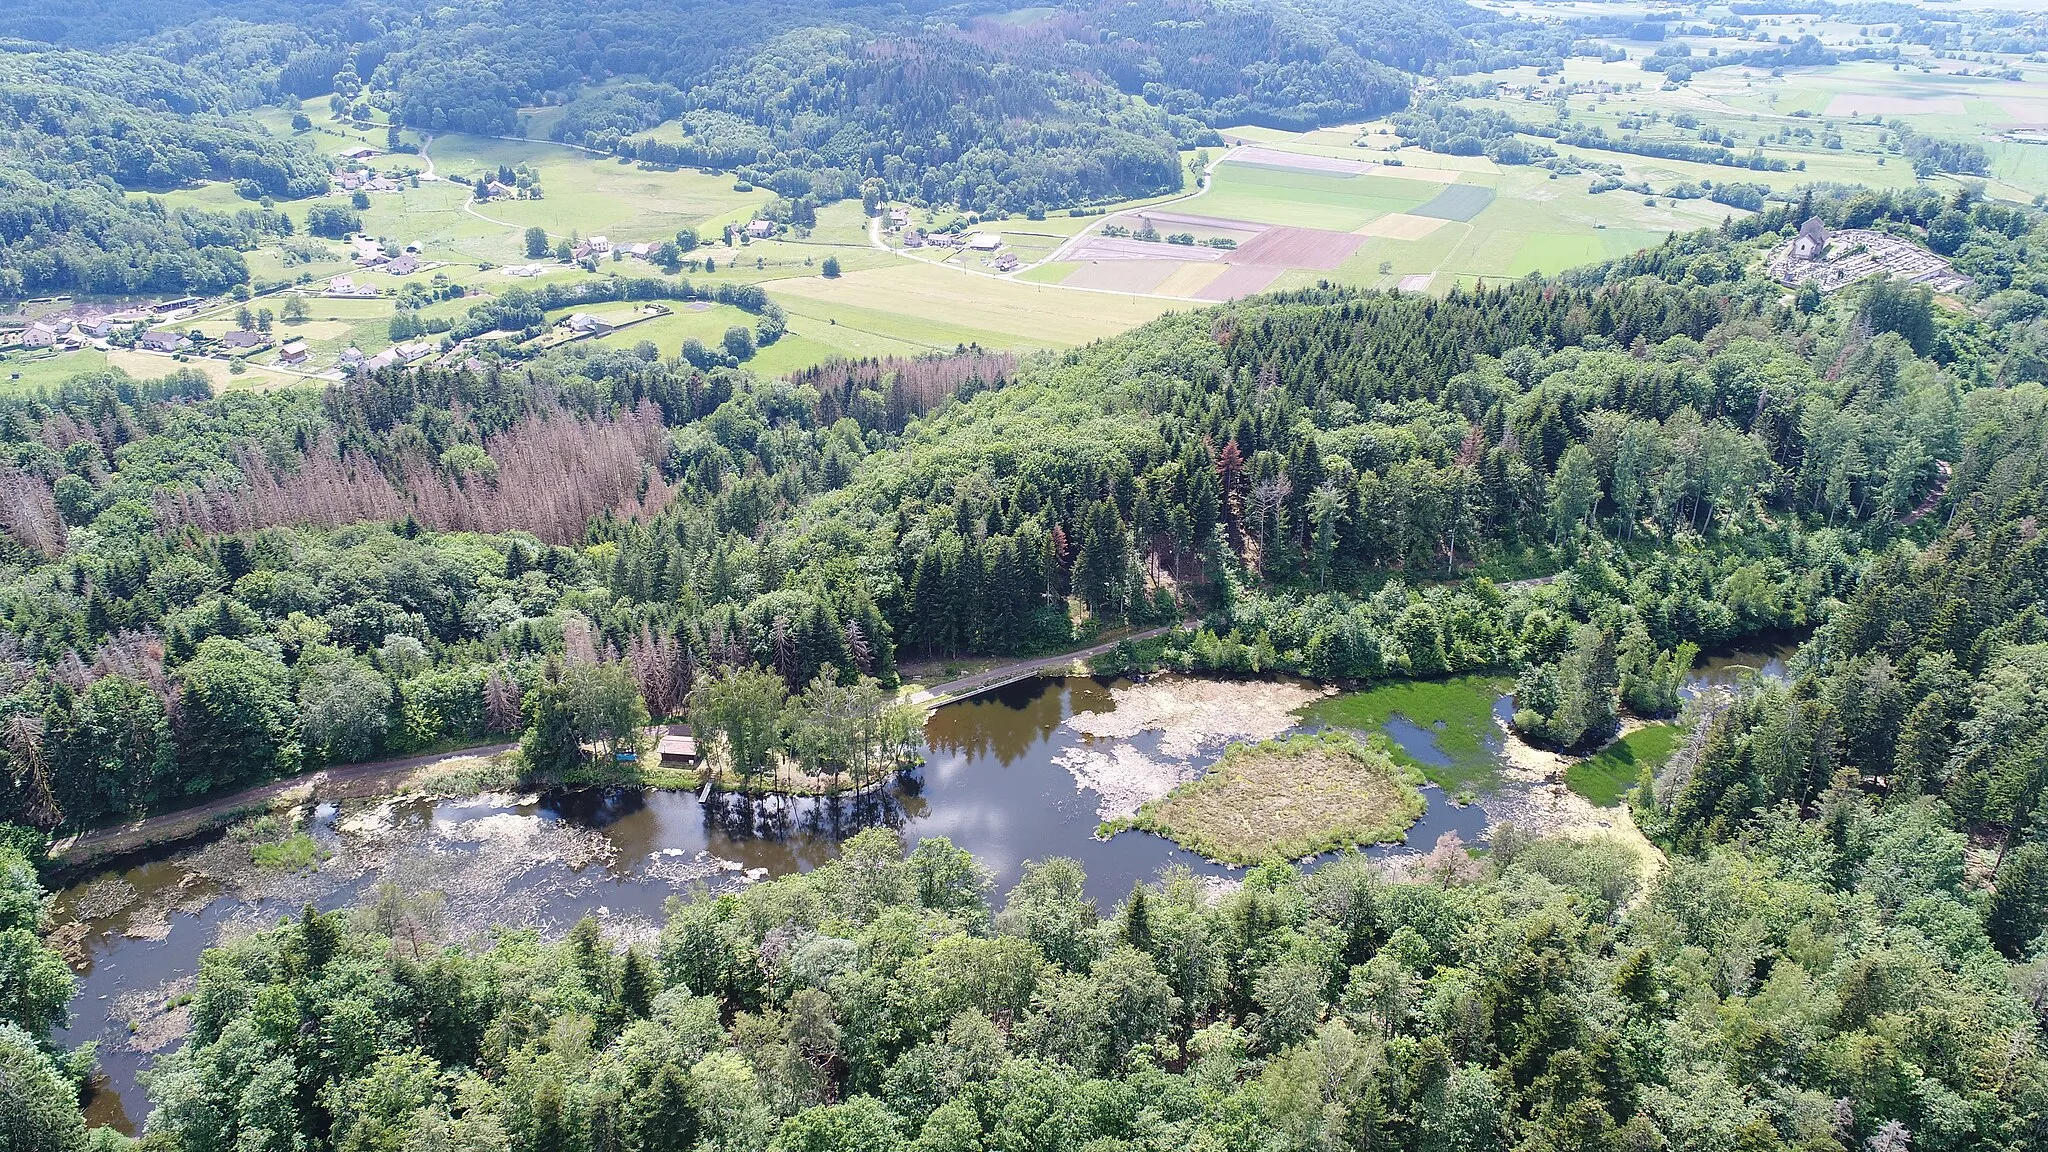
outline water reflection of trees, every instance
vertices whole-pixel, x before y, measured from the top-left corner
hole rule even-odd
[[[707,831],[736,844],[771,843],[788,849],[794,862],[806,867],[832,859],[842,841],[871,826],[898,829],[929,814],[921,778],[914,772],[905,774],[888,786],[824,797],[754,796],[741,793],[715,793],[702,805]]]
[[[937,709],[926,724],[926,745],[934,753],[982,759],[992,756],[1007,768],[1048,737],[1065,716],[1069,681],[1065,678],[1041,677],[1011,683],[970,700]]]

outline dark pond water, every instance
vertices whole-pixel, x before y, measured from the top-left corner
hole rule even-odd
[[[309,874],[228,891],[177,857],[143,864],[119,874],[133,894],[120,910],[100,911],[80,888],[61,894],[57,910],[87,926],[69,1044],[99,1040],[104,1081],[88,1106],[91,1119],[133,1132],[148,1109],[138,1077],[150,1058],[130,1043],[129,1021],[155,1014],[180,987],[166,984],[196,971],[200,953],[227,932],[269,925],[309,902],[326,910],[364,902],[384,880],[410,891],[446,890],[453,934],[502,920],[557,932],[589,913],[627,936],[659,925],[663,902],[697,884],[738,885],[756,868],[772,876],[808,869],[833,858],[845,837],[879,823],[899,830],[907,843],[940,835],[971,851],[994,876],[998,901],[1028,861],[1067,855],[1086,867],[1090,895],[1105,908],[1169,866],[1222,876],[1238,874],[1146,832],[1096,839],[1097,796],[1081,790],[1057,757],[1087,741],[1061,722],[1079,710],[1112,710],[1115,680],[1045,678],[1023,682],[935,712],[926,728],[926,763],[884,791],[856,798],[793,800],[630,790],[390,804],[380,858],[352,858],[335,826],[340,814],[325,804],[315,814],[315,839],[337,855]],[[1487,817],[1480,807],[1458,807],[1431,787],[1426,811],[1407,841],[1425,849],[1446,831],[1482,841]],[[1152,753],[1162,734],[1148,731],[1126,741],[1138,753]],[[246,854],[246,849],[223,842],[215,851]]]
[[[1806,637],[1805,633],[1788,632],[1752,637],[1740,646],[1704,651],[1694,666],[1682,694],[1689,698],[1708,690],[1734,688],[1755,675],[1781,680],[1787,677],[1787,665]]]

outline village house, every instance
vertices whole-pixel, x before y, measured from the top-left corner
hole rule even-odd
[[[298,365],[303,363],[308,359],[309,353],[308,346],[301,340],[291,340],[282,346],[279,351],[279,363],[287,365]]]
[[[902,243],[905,248],[921,248],[925,246],[926,240],[924,236],[920,231],[913,229],[905,232],[902,238]]]
[[[350,276],[338,276],[331,279],[321,295],[334,298],[375,298],[378,294],[378,289],[372,285],[355,283]]]
[[[1796,258],[1810,260],[1819,259],[1827,247],[1828,239],[1827,229],[1818,217],[1811,217],[1802,224],[1793,243],[1793,253]]]
[[[22,330],[20,341],[21,346],[28,348],[48,348],[54,346],[58,341],[60,333],[55,326],[40,322],[32,323]]]
[[[168,330],[157,330],[144,333],[137,341],[137,347],[143,350],[164,353],[176,352],[189,346],[189,339],[175,332]]]
[[[629,257],[645,260],[652,260],[659,250],[660,245],[653,242],[642,242],[627,246],[624,250]]]
[[[910,223],[910,213],[908,209],[900,207],[889,210],[889,221],[892,227],[902,227]]]
[[[515,197],[517,191],[515,186],[507,185],[494,179],[487,182],[485,186],[486,196],[492,199]]]
[[[231,351],[248,351],[268,347],[273,341],[269,335],[258,331],[237,329],[228,332],[222,339],[223,345]]]
[[[436,348],[435,343],[424,341],[399,344],[367,359],[362,359],[360,352],[352,348],[343,353],[343,363],[345,367],[349,365],[348,352],[356,352],[355,368],[359,371],[367,373],[395,366],[409,366],[432,355]]]
[[[995,266],[999,272],[1008,272],[1016,270],[1019,265],[1018,257],[1013,253],[1003,253],[997,259]]]
[[[382,271],[394,276],[400,276],[409,275],[419,270],[421,266],[418,256],[411,252],[407,252],[390,260],[383,265]]]
[[[348,170],[338,174],[335,180],[337,187],[343,191],[354,191],[360,188],[367,177],[365,173],[354,170]]]
[[[775,224],[770,221],[757,219],[749,223],[746,228],[748,236],[754,238],[766,238],[772,236],[775,230]]]
[[[367,192],[396,192],[401,191],[403,186],[396,181],[382,176],[374,176],[363,182],[362,189]]]
[[[341,351],[337,359],[340,366],[345,369],[355,369],[364,364],[366,357],[358,348],[351,346]]]

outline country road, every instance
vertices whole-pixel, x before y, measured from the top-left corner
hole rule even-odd
[[[452,759],[496,755],[518,746],[514,743],[502,742],[451,751],[338,766],[259,785],[197,805],[117,825],[91,830],[57,841],[49,855],[67,867],[110,856],[118,856],[152,844],[180,839],[204,831],[232,813],[262,806],[289,790],[310,785],[317,796],[325,790],[342,790],[342,785],[391,784],[420,768]]]
[[[1060,667],[1109,652],[1122,642],[1148,640],[1189,624],[1174,624],[1154,627],[1085,648],[1056,655],[1014,662],[950,681],[920,689],[906,697],[907,702],[935,705],[980,692],[1054,668]]]

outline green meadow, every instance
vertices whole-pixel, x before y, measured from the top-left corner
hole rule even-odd
[[[1625,794],[1636,786],[1643,768],[1654,771],[1662,767],[1676,750],[1684,730],[1679,724],[1655,723],[1637,730],[1612,743],[1595,755],[1572,764],[1567,770],[1566,783],[1571,790],[1602,808],[1620,803]]]

